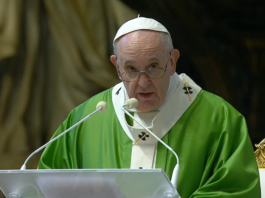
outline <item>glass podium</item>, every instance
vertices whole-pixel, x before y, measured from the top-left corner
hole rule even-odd
[[[162,169],[56,169],[50,170],[46,169],[34,170],[0,170],[0,187],[4,195],[8,198],[71,198],[75,197],[86,198],[84,197],[95,198],[170,198],[168,197],[180,198],[180,197],[176,189],[172,184],[165,173]]]

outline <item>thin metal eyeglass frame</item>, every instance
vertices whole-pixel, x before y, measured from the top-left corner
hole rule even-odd
[[[141,71],[129,72],[124,72],[118,75],[120,76],[122,81],[128,82],[132,82],[140,79],[141,74],[144,73],[146,74],[148,78],[152,79],[156,79],[161,78],[164,76],[167,69],[168,63],[171,57],[171,51],[170,54],[166,64],[165,68],[157,68],[155,69],[160,69],[164,71],[164,74],[161,76],[157,78],[153,78],[149,76],[147,72],[150,68],[146,70]],[[125,73],[139,73],[139,75],[137,79],[133,80],[124,80],[122,77],[123,74],[127,74]]]

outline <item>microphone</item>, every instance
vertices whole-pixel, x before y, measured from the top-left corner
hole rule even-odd
[[[122,110],[129,116],[134,120],[141,126],[146,130],[155,138],[161,143],[169,150],[174,154],[177,160],[177,163],[175,167],[174,168],[171,180],[171,182],[177,189],[177,184],[179,176],[179,160],[178,156],[174,150],[165,143],[151,131],[146,127],[139,121],[132,116],[126,109],[136,108],[138,105],[138,100],[134,98],[130,98],[132,99],[127,100],[122,107]]]
[[[102,113],[106,111],[107,107],[107,103],[105,101],[101,101],[97,103],[99,104],[96,105],[96,109],[98,109],[95,111],[99,110],[100,113]]]
[[[126,109],[130,109],[135,108],[138,106],[138,100],[135,98],[129,98],[131,99],[127,100],[123,106],[124,107],[126,107]]]
[[[49,145],[58,139],[62,136],[64,135],[72,129],[74,128],[86,120],[93,115],[98,112],[102,113],[106,111],[107,107],[107,106],[106,102],[102,101],[101,101],[97,104],[96,109],[96,110],[82,119],[78,122],[72,126],[70,127],[59,135],[54,138],[53,139],[49,141],[45,144],[37,149],[32,153],[29,156],[25,161],[20,170],[26,170],[26,165],[30,158],[37,153],[48,146]]]

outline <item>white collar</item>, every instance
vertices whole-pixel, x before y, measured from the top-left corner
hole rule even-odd
[[[184,74],[178,75],[177,74],[170,80],[170,84],[168,93],[164,103],[163,103],[159,109],[160,110],[154,118],[152,122],[152,125],[148,128],[156,134],[160,138],[162,138],[176,123],[183,114],[188,108],[195,99],[202,88],[195,84],[188,76]],[[112,99],[115,111],[119,120],[121,125],[128,136],[133,142],[138,139],[138,135],[144,130],[141,128],[136,128],[128,125],[126,120],[125,115],[122,109],[122,106],[126,100],[126,96],[127,92],[122,82],[114,86],[112,93]],[[188,95],[185,87],[184,83],[188,84],[190,95]],[[157,140],[151,137],[147,139],[151,143]]]

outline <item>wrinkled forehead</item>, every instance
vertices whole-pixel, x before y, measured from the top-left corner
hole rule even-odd
[[[138,30],[125,35],[120,38],[116,41],[117,43],[116,51],[118,59],[120,59],[120,62],[129,57],[132,58],[139,58],[143,56],[148,57],[153,57],[160,56],[167,53],[167,50],[165,44],[162,39],[161,34],[161,32],[152,31],[148,30]]]
[[[157,45],[162,43],[161,32],[159,32],[148,30],[138,30],[133,32],[132,32],[122,36],[122,37],[117,40],[117,45],[120,47],[140,46],[143,47],[151,45]]]

